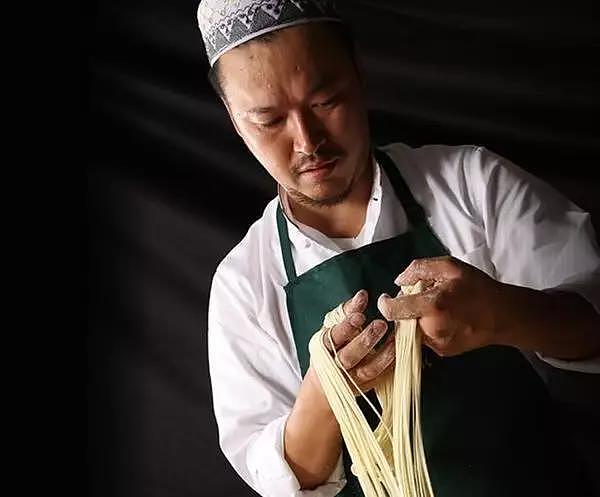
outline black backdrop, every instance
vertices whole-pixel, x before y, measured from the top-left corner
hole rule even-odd
[[[206,80],[208,67],[196,22],[196,1],[107,0],[88,5],[88,165],[87,172],[88,242],[88,491],[92,496],[165,497],[241,495],[253,494],[230,468],[218,448],[207,369],[206,316],[209,283],[217,263],[243,235],[275,193],[275,183],[245,149]],[[600,107],[598,62],[600,43],[598,18],[584,2],[570,1],[559,6],[511,0],[499,3],[454,1],[343,1],[337,3],[358,38],[369,89],[373,134],[376,142],[483,144],[552,183],[590,213],[599,232],[600,184],[593,179],[600,155],[597,118]],[[590,449],[590,432],[582,433]],[[570,375],[585,383],[591,379]]]

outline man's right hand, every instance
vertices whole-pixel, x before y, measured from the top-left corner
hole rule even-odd
[[[324,483],[335,467],[341,452],[342,438],[340,427],[330,407],[314,368],[310,366],[302,382],[294,405],[286,422],[284,436],[284,448],[285,458],[298,479],[301,489],[312,489]],[[368,300],[368,293],[362,289],[355,297],[343,304],[345,320],[331,329],[333,349],[325,336],[325,344],[332,353],[335,348],[340,361],[363,392],[373,388],[393,366],[395,356],[394,337],[390,336],[382,347],[375,351],[374,346],[384,335],[387,329],[387,324],[384,320],[376,319],[363,328],[366,319],[364,314]]]
[[[341,364],[361,390],[364,393],[376,386],[394,366],[395,352],[395,337],[393,331],[389,335],[382,346],[376,350],[373,349],[386,333],[388,327],[386,321],[377,318],[364,327],[366,319],[364,313],[368,303],[368,292],[364,289],[357,292],[354,297],[343,304],[343,308],[346,318],[331,329],[331,341],[326,334],[323,339],[328,350],[333,353],[334,349]],[[355,395],[361,395],[352,384],[348,382]]]

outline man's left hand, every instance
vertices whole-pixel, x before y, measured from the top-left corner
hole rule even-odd
[[[393,320],[417,318],[423,333],[423,342],[441,356],[452,356],[477,348],[495,343],[500,329],[500,320],[506,311],[502,307],[502,283],[495,280],[482,271],[453,257],[444,256],[432,258],[416,259],[394,280],[397,285],[412,285],[421,280],[426,288],[422,293],[411,295],[399,295],[393,298],[386,294],[380,295],[377,306],[386,319]]]

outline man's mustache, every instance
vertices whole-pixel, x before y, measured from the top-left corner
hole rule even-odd
[[[296,175],[300,174],[304,170],[311,168],[311,166],[341,158],[342,154],[341,151],[329,150],[331,151],[323,151],[313,155],[308,156],[304,156],[299,159],[292,164],[292,173]]]

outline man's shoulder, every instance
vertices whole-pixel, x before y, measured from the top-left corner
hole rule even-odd
[[[483,146],[472,144],[457,145],[437,144],[430,144],[413,147],[401,142],[393,142],[381,147],[392,159],[411,189],[421,190],[425,188],[450,192],[461,192],[466,195],[466,190],[478,189],[482,187],[487,176],[485,163],[487,150]]]
[[[388,153],[398,167],[402,169],[411,168],[417,168],[419,173],[426,174],[437,174],[456,173],[460,169],[467,167],[471,167],[478,157],[479,154],[486,149],[482,146],[474,144],[448,145],[450,144],[428,144],[414,147],[402,142],[392,142],[380,147],[383,151]]]

